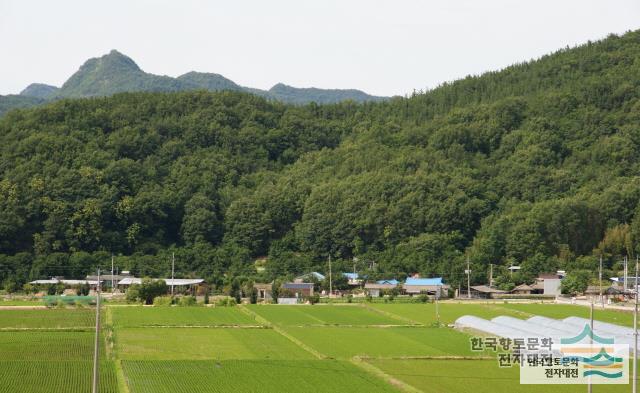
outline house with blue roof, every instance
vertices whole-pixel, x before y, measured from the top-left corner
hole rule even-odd
[[[423,294],[438,295],[438,297],[444,297],[448,296],[449,286],[442,281],[442,277],[429,278],[411,277],[407,277],[403,286],[404,293],[411,295],[416,294]]]
[[[359,275],[358,273],[342,273],[342,275],[346,277],[348,280],[348,284],[353,286],[357,286],[362,284],[362,280]]]

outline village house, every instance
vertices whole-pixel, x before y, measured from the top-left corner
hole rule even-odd
[[[375,297],[379,297],[381,293],[384,293],[384,291],[392,290],[392,289],[397,287],[399,283],[396,279],[392,279],[390,280],[379,280],[374,283],[366,283],[364,287],[366,291],[370,296]]]
[[[430,278],[408,277],[403,285],[403,292],[410,295],[417,294],[423,294],[438,295],[438,297],[444,297],[448,296],[449,285],[443,283],[441,277],[434,278]]]
[[[484,285],[480,285],[476,286],[470,286],[470,293],[472,298],[483,298],[485,299],[492,298],[496,295],[500,295],[508,292],[501,290]]]

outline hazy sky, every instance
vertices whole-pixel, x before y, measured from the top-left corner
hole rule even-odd
[[[147,72],[175,76],[193,70],[219,73],[242,85],[266,89],[279,82],[299,87],[356,88],[378,95],[403,95],[417,89],[434,87],[442,82],[503,67],[513,63],[534,58],[557,49],[605,37],[609,33],[619,33],[640,28],[640,1],[636,0],[391,0],[387,1],[365,0],[236,0],[232,1],[162,0],[0,0],[0,94],[17,93],[33,81],[60,86],[87,59],[116,49],[131,57]]]

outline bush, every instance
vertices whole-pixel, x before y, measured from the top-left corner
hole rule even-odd
[[[27,283],[23,285],[23,291],[28,295],[33,293],[37,290],[36,289],[33,284]]]
[[[215,304],[217,306],[221,307],[234,306],[237,304],[234,298],[230,297],[226,297],[228,298],[222,298],[217,300]]]
[[[155,298],[167,294],[167,286],[164,280],[159,280],[155,281],[145,277],[140,285],[134,284],[127,291],[126,298],[128,302],[135,302],[139,300],[143,301],[146,305],[154,304]]]
[[[138,301],[140,297],[139,290],[139,286],[137,285],[131,285],[126,292],[126,301],[130,303],[134,303]]]
[[[184,307],[194,306],[197,305],[196,298],[193,296],[183,296],[179,299],[178,304],[179,306]]]
[[[314,293],[314,294],[308,297],[307,299],[311,305],[316,304],[320,302],[320,297],[318,293]]]
[[[19,285],[18,284],[15,280],[11,279],[8,279],[4,281],[3,286],[6,293],[10,294],[15,292],[19,289]]]
[[[56,294],[56,286],[53,284],[48,284],[46,288],[46,293],[51,296]]]
[[[421,294],[417,297],[417,301],[420,303],[427,303],[429,302],[429,298],[427,294]]]
[[[172,304],[172,298],[169,296],[158,296],[153,299],[153,305],[156,306],[171,306]]]
[[[258,296],[258,291],[256,288],[252,287],[251,287],[249,291],[249,295],[250,303],[253,304],[257,304]]]
[[[278,280],[274,280],[273,284],[272,285],[272,290],[271,294],[273,302],[273,303],[277,304],[277,301],[280,296],[280,292],[281,286],[280,282]]]
[[[209,296],[209,291],[207,290],[204,295],[204,304],[207,305],[208,305],[210,301]]]

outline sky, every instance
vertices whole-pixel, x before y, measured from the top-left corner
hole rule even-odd
[[[145,71],[162,75],[177,76],[193,70],[219,73],[244,86],[266,89],[279,82],[298,87],[357,88],[379,96],[403,95],[437,86],[442,83],[532,59],[556,50],[640,28],[640,0],[342,0],[228,0],[107,0],[0,0],[0,94],[16,94],[33,81],[59,86],[89,58],[99,56],[115,49],[129,56]]]

